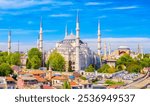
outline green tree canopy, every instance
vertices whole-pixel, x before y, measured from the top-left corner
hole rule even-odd
[[[108,73],[108,71],[110,67],[108,64],[104,64],[103,66],[102,64],[102,68],[101,66],[97,71],[100,73]]]
[[[126,66],[134,61],[130,55],[126,54],[125,54],[119,58],[116,63],[118,65],[125,65]]]
[[[8,54],[7,52],[0,52],[0,64],[5,63],[7,63],[7,60],[10,60],[7,58]]]
[[[127,67],[127,71],[130,73],[139,73],[141,71],[142,67],[139,65],[135,64],[131,64]]]
[[[85,70],[85,72],[94,72],[95,70],[95,69],[91,63]]]
[[[59,53],[57,51],[53,51],[50,55],[48,61],[47,62],[47,66],[49,66],[50,65],[53,70],[56,71],[64,71],[65,69],[65,60],[63,56]]]
[[[21,63],[20,56],[22,56],[18,53],[10,53],[9,56],[7,52],[1,52],[0,55],[0,64],[4,63],[8,63],[10,65],[20,65]]]
[[[36,69],[40,68],[41,64],[41,60],[37,57],[39,56],[36,56],[36,55],[32,57],[30,61],[31,63],[31,67],[32,69]]]
[[[41,67],[42,59],[42,53],[36,48],[32,48],[30,51],[29,49],[27,63],[26,64],[26,68],[31,69],[29,68],[37,69]]]
[[[21,63],[20,56],[22,56],[18,53],[13,53],[10,55],[10,59],[11,65],[18,65],[18,67]]]
[[[150,58],[144,57],[146,58],[141,59],[140,62],[141,66],[144,67],[150,67]]]
[[[13,73],[13,71],[10,66],[6,63],[2,63],[0,66],[0,76],[8,76],[8,75]]]
[[[42,53],[38,50],[40,49],[34,48],[33,48],[29,50],[28,53],[28,58],[30,59],[34,56],[36,56],[41,59],[42,59]]]

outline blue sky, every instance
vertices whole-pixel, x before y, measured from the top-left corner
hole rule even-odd
[[[0,49],[3,49],[2,45],[7,41],[7,37],[8,29],[12,29],[12,40],[14,44],[19,40],[21,43],[28,44],[32,43],[32,46],[35,46],[39,31],[39,25],[41,15],[43,20],[43,28],[44,32],[43,34],[45,42],[50,42],[62,40],[64,37],[64,30],[66,23],[70,34],[71,30],[75,33],[76,10],[79,9],[80,23],[81,39],[97,39],[97,21],[100,20],[101,24],[101,30],[102,38],[121,38],[122,41],[124,37],[125,38],[135,38],[133,39],[139,38],[144,39],[148,42],[150,37],[150,32],[149,28],[150,22],[150,8],[149,4],[150,4],[149,0],[0,0],[0,45]],[[136,43],[143,43],[145,42],[138,39]],[[147,46],[145,50],[149,52],[150,48]],[[143,44],[143,46],[150,44],[148,43],[147,44]]]

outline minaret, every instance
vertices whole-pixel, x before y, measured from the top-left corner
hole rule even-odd
[[[75,71],[78,72],[80,71],[80,43],[79,45],[80,38],[80,34],[79,21],[78,10],[77,12],[76,25],[76,62],[74,63],[76,63],[75,67]]]
[[[104,42],[104,60],[108,59],[107,58],[107,51],[106,42]]]
[[[68,35],[68,28],[66,24],[65,31],[65,37],[69,36]]]
[[[140,44],[138,44],[137,53],[138,54],[142,53],[141,52],[141,49]]]
[[[8,56],[11,52],[11,29],[8,33]]]
[[[40,26],[39,39],[39,48],[40,52],[43,52],[43,36],[42,23],[42,16],[41,19]]]
[[[141,46],[141,56],[142,54],[141,58],[143,59],[144,57],[144,53],[143,46]]]
[[[98,20],[98,55],[101,56],[101,40],[100,27],[100,22]]]
[[[109,41],[108,48],[108,54],[110,57],[111,53],[111,45]]]

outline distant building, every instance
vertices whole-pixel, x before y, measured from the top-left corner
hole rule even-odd
[[[7,87],[7,89],[16,89],[16,81],[11,77],[6,77]]]
[[[0,89],[6,89],[7,87],[7,83],[5,77],[0,77]]]
[[[129,54],[130,56],[131,52],[131,51],[129,47],[125,46],[121,46],[116,50],[115,50],[110,54],[112,58],[116,58],[117,59],[123,55],[125,54]]]
[[[18,76],[17,81],[17,87],[20,89],[30,88],[31,89],[37,87],[38,82],[36,78],[32,75],[30,74],[26,74]]]

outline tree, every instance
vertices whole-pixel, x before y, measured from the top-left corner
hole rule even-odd
[[[18,67],[21,63],[20,56],[22,56],[18,53],[14,53],[10,55],[10,59],[11,65],[18,65]]]
[[[139,73],[141,71],[142,67],[139,65],[135,64],[131,64],[127,67],[127,71],[130,73]]]
[[[70,83],[67,81],[65,81],[63,85],[63,89],[71,89]]]
[[[140,63],[143,68],[146,67],[150,67],[150,58],[145,57],[145,59],[144,57],[141,61],[140,59]]]
[[[7,63],[7,60],[10,60],[8,59],[7,58],[8,54],[7,52],[0,52],[0,64],[5,63]]]
[[[116,68],[117,71],[125,70],[126,68],[126,66],[122,64],[123,65],[117,65]]]
[[[116,68],[115,67],[111,67],[109,68],[108,69],[108,73],[112,73],[116,72]]]
[[[26,62],[26,67],[27,69],[31,69],[31,64],[28,58]]]
[[[30,68],[37,69],[41,67],[42,59],[42,53],[36,48],[31,48],[33,49],[29,50],[28,55],[28,57],[26,65],[26,66],[29,70]]]
[[[129,56],[131,55],[125,54],[119,58],[116,63],[117,67],[118,65],[122,65],[126,66],[130,64],[135,60],[131,59],[133,58]]]
[[[40,49],[34,48],[33,48],[29,50],[28,55],[29,60],[30,59],[34,56],[38,56],[38,58],[42,59],[42,53],[38,50]]]
[[[47,64],[48,67],[50,65],[53,70],[56,71],[64,71],[65,69],[65,60],[63,56],[59,53],[56,51],[55,51],[51,53],[47,62],[48,66]]]
[[[97,70],[99,73],[108,73],[108,69],[111,67],[107,64],[103,64],[105,65],[101,65],[103,66]]]
[[[95,69],[92,65],[92,64],[88,66],[85,70],[85,72],[94,72],[95,70]]]
[[[40,68],[41,64],[41,60],[37,57],[39,56],[33,56],[30,61],[31,63],[31,67],[32,69],[36,69]]]
[[[13,71],[10,66],[6,63],[2,63],[0,66],[0,76],[8,76],[8,75],[13,73]]]

